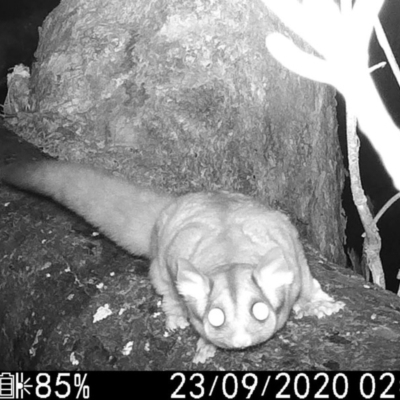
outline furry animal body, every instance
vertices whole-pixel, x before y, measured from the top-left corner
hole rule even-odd
[[[139,187],[125,180],[99,170],[78,164],[50,161],[8,165],[0,174],[4,182],[20,188],[49,196],[81,215],[118,244],[132,253],[150,257],[150,279],[157,292],[163,296],[162,308],[166,315],[167,329],[185,328],[190,322],[200,335],[193,362],[204,362],[215,354],[216,347],[241,349],[266,341],[284,326],[292,309],[300,317],[306,315],[325,316],[343,309],[344,303],[336,301],[322,290],[320,284],[311,275],[297,231],[286,216],[242,194],[223,192],[208,192],[192,193],[176,197]]]

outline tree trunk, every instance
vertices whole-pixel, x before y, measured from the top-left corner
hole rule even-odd
[[[40,33],[40,41],[31,75],[26,77],[31,91],[24,98],[25,113],[20,111],[18,85],[11,89],[6,110],[14,130],[50,154],[64,159],[96,164],[119,171],[138,182],[166,188],[176,192],[221,188],[238,191],[261,198],[273,206],[287,211],[305,236],[327,257],[343,264],[344,223],[341,206],[343,169],[337,134],[334,91],[327,87],[298,77],[279,65],[270,55],[264,45],[267,31],[282,31],[282,26],[259,1],[229,0],[186,2],[182,1],[128,0],[62,0],[59,6],[47,18]]]
[[[292,314],[286,326],[266,343],[240,351],[218,350],[215,356],[204,365],[192,363],[198,335],[190,328],[172,333],[165,330],[165,316],[160,307],[160,296],[156,295],[148,279],[148,263],[128,254],[100,235],[94,235],[92,228],[77,216],[43,198],[13,190],[5,185],[0,186],[0,370],[78,371],[105,370],[187,371],[200,370],[237,371],[301,371],[376,370],[383,371],[400,369],[400,352],[394,350],[399,348],[400,332],[400,298],[374,285],[367,285],[361,276],[321,258],[319,253],[306,246],[306,255],[313,274],[329,294],[346,303],[344,310],[325,318],[309,317],[296,320]],[[3,129],[0,124],[0,168],[7,160],[26,161],[42,157],[38,151]],[[103,309],[110,311],[103,320],[94,317]],[[162,384],[160,390],[168,390]]]

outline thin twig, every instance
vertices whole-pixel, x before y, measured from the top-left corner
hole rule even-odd
[[[377,223],[381,217],[392,204],[400,198],[400,192],[391,197],[379,211],[374,218],[375,223]]]

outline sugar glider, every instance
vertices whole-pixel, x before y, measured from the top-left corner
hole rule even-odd
[[[336,301],[322,290],[320,284],[311,275],[297,231],[286,216],[245,195],[221,191],[192,193],[176,197],[140,187],[102,171],[84,165],[53,161],[9,165],[0,172],[3,181],[14,186],[49,196],[81,215],[120,245],[132,253],[147,256],[151,259],[150,278],[157,292],[163,296],[162,308],[166,315],[166,329],[185,328],[190,322],[200,335],[193,362],[204,362],[215,354],[216,347],[242,349],[268,340],[285,324],[292,309],[300,317],[313,314],[319,317],[337,312],[344,306],[344,302]]]

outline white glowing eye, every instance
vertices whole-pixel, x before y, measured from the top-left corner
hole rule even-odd
[[[225,316],[223,311],[222,310],[218,308],[215,308],[211,310],[208,315],[208,319],[211,325],[215,327],[221,327],[225,320]]]
[[[258,302],[253,305],[253,309],[252,309],[254,317],[258,320],[261,321],[266,320],[269,314],[269,310],[268,306],[264,303],[260,302]]]

